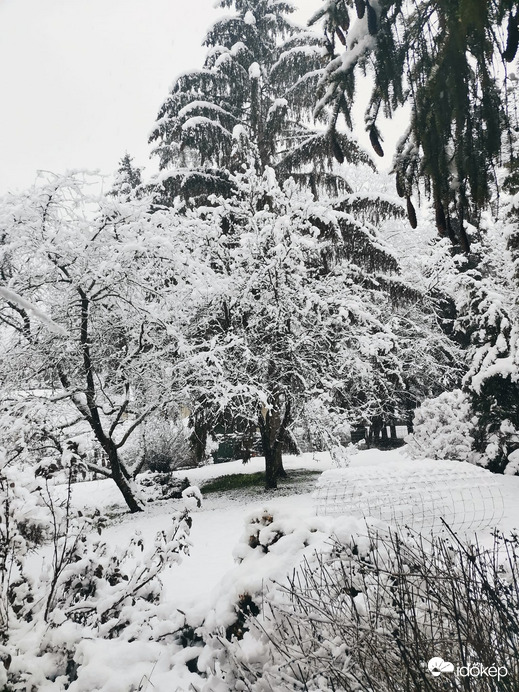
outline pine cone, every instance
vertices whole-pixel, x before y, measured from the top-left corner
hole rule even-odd
[[[417,228],[417,221],[416,212],[413,204],[409,196],[406,197],[407,208],[407,212],[409,221],[412,228],[415,229]]]
[[[396,190],[399,197],[402,198],[405,196],[405,188],[404,183],[400,174],[396,173]]]
[[[508,63],[512,62],[517,52],[519,41],[519,14],[513,15],[510,12],[507,29],[507,42],[505,51],[503,53],[503,59]]]
[[[370,5],[368,0],[366,0],[367,18],[368,30],[371,35],[375,35],[378,31],[378,25],[377,16],[375,11]]]
[[[439,235],[443,237],[447,234],[447,223],[444,211],[443,206],[440,200],[435,200],[434,207],[435,205],[435,214],[436,224]]]
[[[341,16],[338,21],[338,23],[343,32],[347,32],[349,29],[350,24],[350,20],[348,12],[345,7],[345,11]]]
[[[358,18],[361,19],[364,17],[366,4],[365,6],[365,0],[355,0],[355,6]]]
[[[380,157],[384,157],[384,152],[380,143],[379,137],[375,127],[372,127],[369,132],[370,141],[373,148],[376,154]]]
[[[331,141],[333,154],[337,161],[341,164],[344,162],[345,158],[343,152],[337,139],[333,132]]]
[[[346,44],[346,39],[343,32],[340,27],[336,27],[336,34],[340,41],[345,47]]]

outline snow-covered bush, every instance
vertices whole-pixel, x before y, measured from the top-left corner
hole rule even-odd
[[[0,664],[0,689],[60,691],[69,687],[77,692],[89,692],[96,688],[91,667],[93,652],[111,651],[128,659],[128,685],[124,689],[137,689],[145,669],[149,672],[150,652],[144,644],[156,642],[151,661],[157,661],[163,649],[165,638],[175,640],[174,633],[182,628],[184,620],[182,613],[161,606],[162,583],[160,576],[165,567],[180,562],[183,554],[188,552],[191,520],[187,509],[173,515],[171,523],[157,534],[154,544],[147,547],[139,533],[127,544],[112,548],[99,537],[103,524],[100,514],[89,519],[74,511],[71,504],[71,483],[60,502],[55,498],[62,493],[46,479],[17,469],[3,451],[0,457]],[[196,504],[200,497],[195,488],[184,492],[185,505]],[[28,563],[28,552],[36,546],[40,552]],[[138,641],[142,650],[130,652],[133,641]],[[35,567],[43,560],[44,568]]]
[[[145,473],[138,477],[139,486],[143,487],[142,496],[149,502],[168,499],[178,499],[182,497],[182,492],[190,486],[188,478],[181,479],[175,476],[171,473]]]
[[[14,623],[31,619],[35,600],[35,588],[34,581],[26,571],[26,559],[29,551],[42,543],[51,534],[48,512],[42,497],[37,491],[38,484],[35,478],[26,472],[16,471],[8,464],[5,450],[0,449],[0,660],[5,660],[6,656],[4,648],[9,643],[10,629]],[[0,666],[0,688],[2,684],[2,666]]]
[[[475,463],[481,463],[481,455],[476,454],[473,450],[475,429],[477,422],[468,396],[458,389],[451,392],[446,392],[433,399],[426,399],[415,413],[413,434],[407,437],[409,454],[416,458],[453,459]]]
[[[196,461],[189,443],[189,431],[182,421],[168,419],[158,415],[153,415],[142,424],[140,436],[134,438],[127,452],[127,456],[135,469],[136,468],[164,474],[176,469],[182,469],[196,466]]]
[[[298,689],[311,691],[356,690],[391,692],[410,690],[436,691],[442,683],[428,671],[427,662],[439,654],[461,666],[469,663],[501,666],[500,690],[515,690],[519,667],[517,653],[519,645],[519,571],[517,538],[496,537],[494,547],[488,550],[463,545],[452,535],[426,540],[418,534],[397,535],[366,526],[360,532],[345,519],[334,527],[333,536],[316,551],[299,553],[289,577],[265,582],[260,594],[247,601],[239,632],[204,634],[208,643],[198,662],[199,669],[207,671],[208,681],[203,690],[263,692],[267,690]],[[479,678],[478,689],[495,690],[495,677]],[[452,678],[443,681],[451,690]],[[252,563],[258,568],[258,554]]]
[[[332,447],[346,447],[351,441],[351,427],[344,413],[340,413],[333,409],[329,401],[324,401],[320,397],[306,402],[302,408],[300,426],[297,430],[299,445],[302,451],[327,451]]]
[[[261,611],[265,584],[271,579],[283,580],[301,560],[303,555],[313,552],[329,535],[324,521],[316,517],[309,519],[295,518],[289,514],[265,508],[254,512],[247,518],[244,532],[234,551],[236,565],[223,579],[215,591],[212,607],[197,621],[189,621],[197,636],[196,641],[190,642],[186,651],[176,657],[180,663],[187,657],[196,662],[197,668],[206,681],[202,686],[203,692],[213,692],[217,690],[240,689],[232,686],[232,672],[227,667],[227,647],[229,642],[242,639],[249,626],[249,618]],[[352,520],[352,531],[358,527],[358,523]]]

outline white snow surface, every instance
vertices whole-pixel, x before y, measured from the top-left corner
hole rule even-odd
[[[319,475],[308,477],[307,486],[301,485],[297,494],[283,494],[287,489],[265,492],[258,488],[240,491],[213,493],[205,497],[201,508],[192,510],[191,550],[180,565],[173,565],[162,574],[164,606],[170,614],[180,610],[187,615],[190,621],[226,627],[232,618],[232,606],[244,585],[261,588],[261,580],[283,578],[303,553],[315,550],[330,532],[357,534],[363,519],[351,517],[317,517],[312,495],[318,483]],[[137,669],[143,677],[149,676],[150,688],[157,692],[187,692],[198,678],[181,666],[169,667],[167,656],[157,643],[136,642],[140,647],[138,661],[132,662],[132,651],[126,642],[95,642],[83,642],[80,654],[86,663],[81,680],[73,689],[84,692],[87,679],[91,690],[126,692]],[[127,515],[115,484],[110,479],[75,484],[72,502],[77,508],[116,512],[116,521],[103,532],[103,539],[112,545],[125,545],[137,531],[146,543],[162,530],[173,512],[182,507],[183,500],[168,500],[149,503],[144,513]],[[411,465],[440,473],[445,461],[419,460],[411,462],[403,449],[389,451],[369,450],[358,452],[349,458],[348,471],[371,478],[398,479],[399,474],[408,474]],[[264,470],[264,460],[258,456],[245,465],[239,461],[174,472],[180,478],[187,477],[194,487],[214,478],[231,474],[249,474]],[[491,480],[499,486],[503,498],[504,514],[499,527],[506,531],[519,526],[519,477],[493,476]],[[284,457],[285,470],[329,471],[328,477],[340,477],[343,471],[331,471],[335,468],[329,453]],[[247,537],[258,524],[253,522],[263,513],[275,517],[273,524],[260,528],[260,539],[268,542],[270,533],[280,530],[285,535],[262,556],[248,546]],[[478,540],[484,545],[492,543],[490,528],[478,533]],[[121,661],[114,667],[113,656]],[[481,476],[475,468],[475,478]],[[237,565],[236,558],[244,560]]]
[[[233,550],[244,529],[244,522],[251,511],[266,507],[295,515],[304,520],[315,516],[316,510],[313,495],[318,483],[318,477],[309,480],[307,493],[276,496],[276,490],[268,493],[258,490],[252,502],[249,493],[214,493],[205,497],[201,508],[193,510],[193,526],[191,531],[192,549],[180,567],[173,566],[164,578],[166,590],[176,607],[185,608],[196,606],[202,609],[211,591],[234,564]],[[425,473],[442,474],[446,463],[449,468],[466,465],[461,462],[447,462],[435,460],[409,460],[404,449],[385,451],[374,449],[361,451],[351,457],[348,470],[358,469],[360,477],[376,479],[377,475],[372,467],[381,466],[379,476],[387,479],[394,476],[396,486],[400,477],[409,475],[410,466],[423,467]],[[183,506],[181,500],[150,503],[144,514],[122,515],[120,523],[107,528],[103,535],[108,542],[121,543],[128,540],[137,528],[150,541],[163,526],[169,514]],[[77,508],[85,509],[98,507],[101,511],[114,510],[124,511],[124,503],[118,490],[112,480],[100,480],[75,484],[72,501]],[[232,474],[251,474],[264,470],[264,458],[256,457],[246,464],[235,461],[174,472],[180,478],[188,477],[191,485],[198,486],[211,479]],[[500,489],[504,509],[500,526],[504,531],[519,527],[519,477],[488,474],[494,486]],[[341,475],[341,471],[331,471],[335,468],[330,454],[323,452],[284,457],[284,466],[288,473],[295,470],[328,471],[327,476]],[[489,473],[473,467],[475,478],[479,479]],[[481,539],[490,541],[491,528],[479,535]]]
[[[261,75],[261,70],[259,65],[257,62],[253,62],[249,67],[249,75],[250,79],[259,79]]]

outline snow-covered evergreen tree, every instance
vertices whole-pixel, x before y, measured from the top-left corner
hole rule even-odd
[[[333,161],[370,162],[368,157],[350,137],[335,130],[336,112],[324,112],[316,124],[312,116],[314,95],[324,64],[324,45],[319,36],[297,26],[290,17],[294,9],[290,2],[262,0],[221,0],[219,7],[232,8],[235,12],[219,19],[208,32],[205,42],[209,49],[202,69],[182,75],[175,82],[159,113],[157,122],[150,138],[160,159],[161,179],[168,199],[181,195],[185,198],[203,196],[210,192],[229,193],[233,187],[228,173],[252,162],[259,173],[267,166],[275,167],[280,180],[292,175],[317,192],[318,188],[336,192],[349,190],[348,185],[335,168]]]
[[[488,468],[497,472],[503,472],[509,464],[509,457],[519,446],[519,365],[518,344],[519,328],[516,287],[513,276],[513,254],[507,250],[505,237],[498,222],[489,226],[487,242],[479,249],[482,257],[477,269],[463,273],[459,278],[458,308],[460,315],[457,324],[458,328],[470,334],[469,361],[470,367],[464,381],[465,389],[469,395],[478,422],[475,437],[475,449],[484,455]]]
[[[327,88],[316,109],[341,102],[347,116],[357,95],[358,77],[364,72],[372,81],[372,92],[364,120],[375,152],[383,156],[379,128],[381,115],[392,117],[400,105],[411,104],[410,125],[398,145],[394,163],[397,193],[406,198],[410,223],[415,228],[417,220],[410,194],[425,191],[432,201],[438,235],[446,237],[459,255],[457,262],[444,255],[443,294],[450,294],[455,311],[453,337],[467,348],[467,371],[463,387],[472,404],[477,430],[474,439],[475,452],[485,456],[491,470],[504,471],[517,444],[516,308],[503,230],[509,224],[498,204],[505,192],[504,176],[497,166],[503,157],[509,170],[508,185],[516,180],[516,136],[513,129],[516,121],[514,78],[498,65],[515,59],[519,37],[517,9],[511,0],[443,3],[434,1],[373,3],[363,0],[354,3],[334,0],[315,14],[313,23],[322,22],[324,33],[333,48],[322,84]],[[513,254],[517,243],[513,231],[509,237],[509,249]],[[448,266],[454,267],[449,285]]]
[[[362,77],[357,72],[368,73],[372,81],[371,95],[364,120],[374,149],[379,156],[384,154],[380,140],[379,120],[382,115],[392,117],[398,107],[408,103],[412,106],[409,127],[399,144],[394,164],[398,193],[407,198],[411,225],[417,225],[411,195],[423,181],[433,200],[438,231],[467,253],[471,244],[463,221],[477,222],[482,210],[491,198],[495,167],[501,148],[501,135],[506,124],[505,112],[506,100],[500,88],[496,66],[502,57],[509,62],[513,60],[517,49],[517,17],[513,0],[459,0],[449,3],[427,0],[412,2],[391,0],[382,3],[360,0],[353,3],[342,0],[333,0],[321,8],[313,18],[314,23],[322,20],[325,35],[330,45],[330,59],[322,85],[327,88],[316,108],[333,105],[348,117]],[[506,17],[509,21],[507,46],[502,41],[501,24]]]
[[[452,307],[450,334],[463,347],[464,375],[461,383],[463,392],[451,393],[425,404],[419,416],[418,444],[422,447],[424,455],[442,454],[445,459],[449,454],[446,443],[453,431],[453,420],[459,416],[458,428],[466,430],[465,451],[467,460],[475,460],[495,472],[511,471],[510,457],[519,446],[518,377],[517,339],[518,327],[513,255],[507,247],[513,237],[513,209],[509,202],[504,204],[500,216],[497,220],[487,213],[482,215],[481,232],[472,231],[473,238],[472,255],[478,259],[476,268],[470,266],[462,255],[452,255],[447,239],[434,248],[429,268],[429,279],[441,285],[444,295],[450,296]],[[458,414],[453,412],[450,420],[446,419],[446,407],[452,395],[457,402]],[[454,442],[458,450],[464,445]],[[433,420],[427,421],[428,412]]]
[[[119,165],[110,194],[122,198],[128,199],[133,195],[138,197],[143,195],[142,169],[134,166],[132,157],[126,152],[120,161]]]

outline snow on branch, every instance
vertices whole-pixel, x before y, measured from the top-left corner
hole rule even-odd
[[[2,297],[10,303],[14,304],[21,308],[30,312],[51,331],[64,336],[67,335],[67,331],[51,319],[46,313],[42,311],[33,304],[17,294],[13,291],[4,287],[0,287],[0,296]]]

